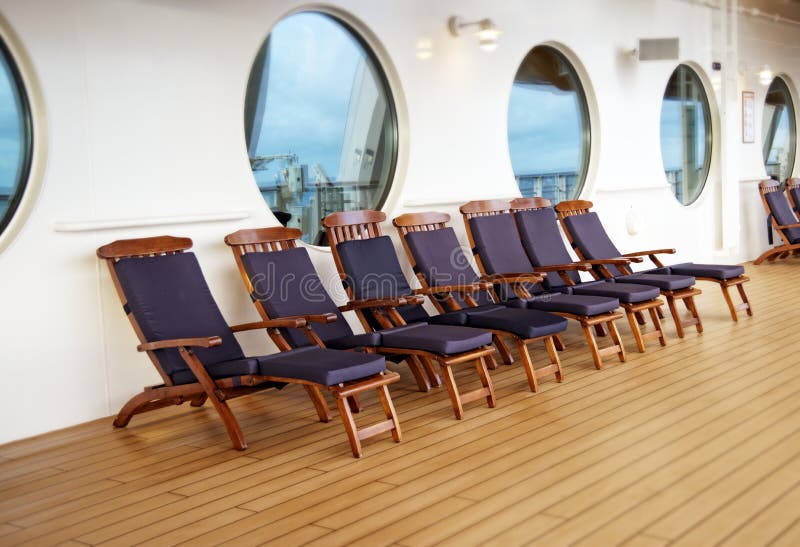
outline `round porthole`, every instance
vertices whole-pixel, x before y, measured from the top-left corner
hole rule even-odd
[[[781,77],[776,77],[772,82],[766,94],[762,122],[762,133],[763,159],[767,175],[783,182],[792,175],[796,150],[796,138],[795,113],[790,91],[786,82]]]
[[[307,11],[290,15],[276,24],[256,56],[249,78],[244,115],[246,138],[251,167],[261,195],[281,223],[302,229],[304,242],[319,244],[323,241],[322,218],[333,212],[362,209],[379,209],[386,199],[393,179],[397,157],[397,117],[391,89],[374,53],[363,38],[344,21],[327,13]]]

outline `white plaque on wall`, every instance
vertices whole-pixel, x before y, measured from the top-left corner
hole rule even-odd
[[[742,143],[755,143],[755,94],[751,91],[742,91]]]

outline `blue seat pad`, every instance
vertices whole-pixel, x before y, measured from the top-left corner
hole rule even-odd
[[[666,274],[634,273],[634,274],[616,277],[615,281],[619,283],[629,283],[649,285],[659,288],[661,290],[678,290],[690,287],[694,285],[696,280],[693,276]]]
[[[570,287],[572,294],[579,295],[602,296],[617,298],[621,303],[638,303],[658,298],[661,291],[656,287],[631,283],[616,283],[608,281],[596,281],[583,283],[572,287]]]
[[[744,267],[739,265],[704,264],[688,263],[683,263],[669,266],[670,271],[674,274],[685,275],[700,277],[708,277],[721,280],[726,280],[735,278],[744,274]]]
[[[619,301],[615,298],[608,297],[557,293],[545,293],[547,294],[538,295],[527,301],[527,307],[552,312],[559,312],[587,316],[593,316],[613,311],[619,307]]]
[[[492,334],[486,331],[463,326],[431,325],[416,323],[382,331],[383,346],[402,349],[414,349],[450,355],[473,350],[492,343]]]
[[[547,312],[533,309],[507,308],[501,308],[474,314],[469,316],[471,326],[506,331],[525,339],[534,338],[556,334],[565,330],[568,323],[567,319]]]

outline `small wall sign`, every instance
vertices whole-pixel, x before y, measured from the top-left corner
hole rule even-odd
[[[755,143],[755,94],[751,91],[742,91],[742,143]]]

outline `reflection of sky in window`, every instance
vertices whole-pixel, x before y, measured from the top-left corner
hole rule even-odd
[[[773,163],[785,158],[778,158],[778,153],[783,154],[787,152],[789,145],[789,131],[790,133],[788,108],[782,108],[770,150],[768,160],[769,163]]]
[[[683,105],[693,105],[695,112],[695,118],[696,122],[694,140],[695,148],[695,167],[699,169],[704,165],[706,149],[706,131],[705,116],[703,105],[698,101],[682,101],[665,97],[662,104],[660,134],[661,132],[661,141],[662,157],[665,170],[670,171],[683,169],[683,148],[684,130],[681,116]]]
[[[21,144],[22,140],[21,135],[22,127],[20,117],[20,109],[15,91],[12,87],[13,78],[10,72],[4,57],[0,56],[0,91],[0,217],[5,211],[5,204],[2,196],[10,194],[17,185],[19,177],[18,173],[20,166]]]
[[[509,106],[508,125],[509,150],[515,175],[546,173],[559,171],[574,172],[579,170],[582,157],[582,118],[576,92],[564,92],[551,85],[525,85],[515,84],[512,88]]]
[[[314,13],[300,13],[280,21],[271,31],[269,41],[269,69],[263,125],[257,151],[258,156],[293,153],[299,155],[299,163],[310,165],[318,162],[332,179],[338,174],[341,149],[354,75],[359,61],[364,55],[361,47],[345,29],[325,15]],[[256,173],[259,181],[274,181],[278,172],[283,166],[282,162],[273,162],[266,171]]]

